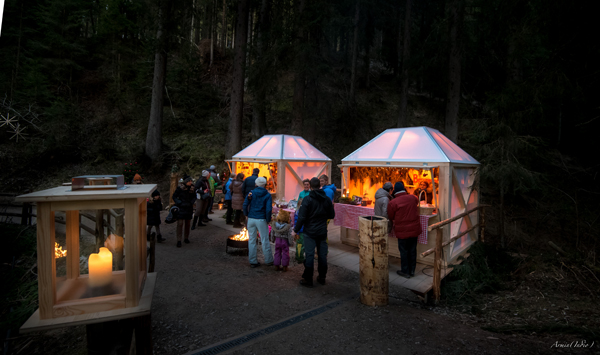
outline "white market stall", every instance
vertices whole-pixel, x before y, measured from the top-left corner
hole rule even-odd
[[[296,199],[303,188],[302,180],[317,177],[324,173],[331,177],[331,160],[325,155],[301,137],[288,135],[265,135],[233,156],[231,160],[227,160],[231,172],[236,174],[242,172],[245,177],[250,176],[254,168],[260,169],[259,175],[267,178],[267,188],[271,193],[276,195],[274,199],[284,199],[288,201]]]
[[[342,160],[339,166],[342,171],[342,195],[348,197],[358,196],[364,199],[374,201],[374,194],[387,181],[394,183],[398,181],[404,182],[408,192],[412,193],[421,181],[427,181],[433,193],[432,205],[436,210],[436,215],[422,218],[421,222],[426,226],[458,215],[479,205],[478,179],[476,173],[479,163],[466,152],[438,131],[428,127],[411,127],[386,130]],[[358,242],[358,234],[351,222],[355,215],[373,215],[374,202],[364,206],[359,206],[336,204],[336,219],[341,227],[341,239],[343,243],[356,246]],[[446,264],[454,262],[460,256],[465,254],[469,248],[477,239],[477,228],[471,231],[445,247],[442,262]],[[478,224],[478,212],[474,212],[464,217],[458,219],[443,229],[443,242]],[[420,237],[417,249],[418,255],[436,246],[436,233],[430,233],[424,238]],[[389,238],[389,254],[399,257],[396,238]],[[433,254],[424,258],[418,257],[418,262],[433,265]],[[351,216],[344,221],[344,216]]]

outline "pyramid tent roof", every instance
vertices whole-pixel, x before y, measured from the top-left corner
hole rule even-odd
[[[343,159],[341,163],[349,163],[361,161],[412,162],[443,163],[450,162],[464,164],[478,164],[480,163],[452,141],[435,129],[427,127],[409,127],[407,128],[398,128],[386,130],[358,149]]]
[[[265,135],[233,156],[234,160],[254,159],[252,160],[267,159],[295,160],[332,161],[326,156],[303,138],[299,136],[285,135]]]

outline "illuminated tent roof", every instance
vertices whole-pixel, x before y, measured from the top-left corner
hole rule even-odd
[[[251,159],[255,160],[264,159],[291,160],[332,161],[329,158],[301,137],[288,135],[265,135],[244,149],[233,156],[233,160],[240,160]]]
[[[435,129],[427,127],[411,127],[405,128],[388,129],[343,159],[341,163],[351,163],[360,161],[413,162],[419,162],[473,164],[480,164],[475,159],[445,136]]]

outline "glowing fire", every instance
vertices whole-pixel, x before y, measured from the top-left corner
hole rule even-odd
[[[55,243],[55,257],[58,258],[65,257],[67,254],[67,250],[63,250],[61,246],[56,242]]]
[[[238,241],[245,241],[249,240],[249,237],[247,229],[244,227],[240,232],[239,234],[231,236],[230,239]]]

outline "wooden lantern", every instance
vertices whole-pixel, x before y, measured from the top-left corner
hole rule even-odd
[[[123,176],[96,175],[73,178],[72,186],[63,186],[18,196],[16,202],[37,202],[37,252],[39,309],[32,317],[42,321],[66,317],[70,319],[83,315],[88,318],[90,313],[107,312],[135,307],[139,305],[147,277],[146,264],[146,200],[156,188],[156,184],[129,185],[123,186]],[[115,271],[111,265],[104,269],[100,279],[93,280],[91,274],[80,274],[80,257],[87,259],[90,255],[80,255],[80,210],[109,210],[121,208],[124,212],[121,218],[121,228],[117,227],[115,233],[121,233],[119,241],[124,242],[124,270]],[[66,276],[57,277],[55,254],[55,211],[64,211],[66,216]],[[92,181],[105,178],[116,178],[116,184],[95,186]],[[123,250],[121,246],[121,254],[112,250],[112,257],[123,259]],[[90,258],[89,270],[96,273],[98,268]],[[84,181],[89,181],[91,185],[85,185]],[[154,275],[152,275],[152,289],[154,282]]]

